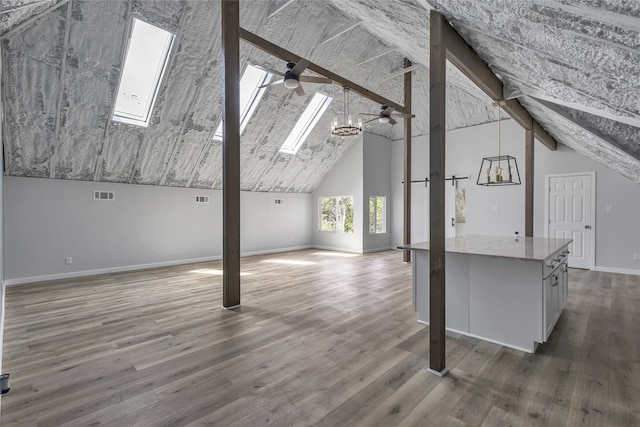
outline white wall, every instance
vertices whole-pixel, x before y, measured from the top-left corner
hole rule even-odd
[[[221,191],[14,177],[5,177],[6,253],[6,278],[11,283],[17,283],[132,268],[171,264],[188,261],[220,258],[222,249],[222,216]],[[309,194],[243,193],[241,199],[241,249],[244,254],[307,247],[311,245],[311,198]],[[93,190],[115,190],[115,201],[93,201]],[[195,195],[209,195],[210,204],[195,204]],[[73,265],[65,265],[65,257],[73,257]],[[275,198],[285,200],[283,205],[274,205]]]
[[[291,248],[311,247],[312,238],[311,226],[312,210],[312,194],[241,192],[241,248],[243,255],[247,255],[284,250]],[[283,204],[275,204],[275,199],[283,200]],[[222,246],[220,243],[220,254]]]
[[[548,174],[558,174],[596,171],[596,206],[594,230],[596,234],[595,269],[599,270],[640,274],[640,261],[633,261],[634,253],[640,253],[640,185],[562,145],[554,153],[537,143],[534,155],[536,179],[534,193],[534,235],[544,235],[544,219],[545,199],[544,176]],[[607,204],[612,207],[613,212],[606,212]]]
[[[596,171],[596,219],[594,227],[596,234],[596,269],[640,274],[640,262],[633,260],[633,253],[640,253],[640,186],[615,172],[608,169],[562,145],[555,151],[550,151],[536,141],[535,162],[534,205],[534,236],[544,236],[545,175],[578,172]],[[466,188],[467,210],[467,223],[463,226],[464,234],[511,235],[516,231],[524,235],[524,185],[516,186],[490,187],[478,186],[476,182],[482,157],[497,155],[497,123],[491,123],[447,132],[446,175],[471,175],[470,181],[460,181],[460,186]],[[402,141],[393,141],[392,154],[393,229],[392,234],[393,245],[402,244],[402,166],[403,154]],[[412,184],[412,242],[428,240],[428,189],[421,184]],[[525,176],[524,159],[524,130],[512,120],[502,120],[501,153],[517,157],[522,182]],[[413,179],[421,179],[428,175],[428,135],[413,139],[412,152]],[[615,209],[610,213],[606,213],[606,205],[612,205]]]
[[[492,124],[456,130],[447,133],[446,175],[469,175],[469,180],[458,181],[459,186],[466,189],[466,222],[463,227],[464,234],[504,235],[512,236],[516,230],[523,236],[525,221],[524,214],[525,196],[524,185],[486,187],[476,184],[482,158],[498,155],[497,124]],[[517,159],[522,183],[524,182],[525,174],[524,148],[525,134],[524,130],[512,120],[502,120],[500,155],[511,155]]]
[[[464,188],[466,193],[466,223],[458,225],[457,231],[459,234],[512,235],[517,231],[524,236],[524,185],[512,186],[490,187],[476,185],[476,181],[483,157],[498,155],[497,133],[497,124],[490,124],[456,130],[447,132],[447,146],[445,168],[445,176],[470,176],[469,180],[458,180],[458,188]],[[393,166],[392,170],[393,210],[394,223],[392,238],[393,246],[402,244],[403,229],[402,220],[403,141],[394,141],[392,149]],[[421,183],[413,183],[412,187],[411,226],[411,238],[412,242],[429,240],[429,187]],[[524,131],[512,120],[503,120],[501,135],[501,154],[515,156],[519,161],[520,177],[524,181]],[[429,135],[412,138],[412,180],[424,179],[429,176]]]
[[[391,210],[392,205],[391,184],[391,142],[389,139],[369,133],[365,133],[363,139],[363,193],[364,197],[363,204],[362,219],[364,227],[363,232],[363,252],[369,252],[391,248],[391,225],[393,221]],[[369,228],[369,198],[373,196],[381,196],[386,197],[386,216],[387,232],[383,234],[370,234],[368,230]]]
[[[312,194],[312,238],[313,246],[318,248],[363,253],[363,241],[362,236],[364,223],[363,222],[363,136],[357,136],[353,144],[343,156],[327,174],[322,182]],[[319,230],[319,198],[332,196],[354,196],[354,233],[323,232]]]
[[[404,163],[403,139],[392,142],[392,150],[391,185],[392,193],[391,216],[393,220],[390,227],[391,232],[392,244],[395,247],[403,243],[403,206],[404,200],[402,183],[404,178],[403,161]],[[413,183],[411,187],[411,242],[416,242],[428,240],[429,222],[428,188],[422,183]],[[421,180],[428,177],[429,160],[428,151],[428,136],[413,138],[412,149],[412,180]]]

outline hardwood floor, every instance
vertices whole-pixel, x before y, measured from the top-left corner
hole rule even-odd
[[[552,426],[640,426],[640,276],[570,270],[569,302],[548,342],[532,355],[466,337],[447,336],[447,365],[451,373],[442,379],[428,373],[428,327],[418,324],[411,305],[411,266],[402,263],[402,252],[393,251],[364,255],[349,255],[315,250],[242,258],[242,306],[235,311],[222,310],[220,262],[204,263],[7,287],[4,341],[4,371],[11,373],[11,392],[2,398],[2,426],[246,426],[250,425],[413,426],[514,426],[525,425]]]

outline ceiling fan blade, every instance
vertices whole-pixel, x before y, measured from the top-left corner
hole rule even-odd
[[[315,76],[299,76],[299,81],[302,82],[315,83],[326,84],[330,84],[334,82],[330,79],[325,77]]]
[[[376,118],[380,117],[380,114],[378,113],[375,114],[371,113],[358,113],[358,115],[364,115],[371,116],[375,116]]]
[[[294,90],[296,94],[300,96],[304,96],[305,94],[305,92],[302,86],[303,85],[298,85]]]
[[[409,114],[403,113],[395,112],[391,114],[392,117],[413,118],[415,118],[415,114]]]
[[[378,117],[371,119],[367,121],[363,122],[363,125],[371,122],[379,120],[378,119]]]
[[[276,86],[274,85],[282,84],[284,81],[284,79],[282,79],[278,80],[272,81],[266,84],[260,86],[257,88],[263,88],[271,86]]]
[[[280,72],[264,66],[256,64],[253,64],[254,67],[271,74],[277,75],[284,76],[284,73]]]
[[[309,64],[311,62],[305,59],[300,59],[291,71],[294,75],[299,76],[306,68]]]
[[[394,125],[398,122],[397,121],[390,117],[389,120],[389,122],[388,123],[392,125]]]

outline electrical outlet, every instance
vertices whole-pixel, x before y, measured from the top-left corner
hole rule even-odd
[[[499,211],[499,205],[492,205],[491,208],[492,211],[495,212]]]
[[[65,264],[67,265],[71,265],[73,261],[72,258],[73,257],[66,257],[65,260]]]
[[[612,205],[606,205],[606,212],[610,213],[614,211],[614,206]]]
[[[634,261],[640,261],[640,253],[635,253],[634,256]]]

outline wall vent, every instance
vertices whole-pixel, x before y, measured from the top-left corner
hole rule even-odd
[[[196,195],[195,198],[195,202],[198,203],[209,203],[209,196],[200,195]]]
[[[115,198],[115,192],[111,191],[100,191],[94,190],[93,195],[93,199],[96,200],[102,200],[113,201]]]
[[[284,200],[282,199],[275,199],[275,204],[279,205],[284,204]]]

